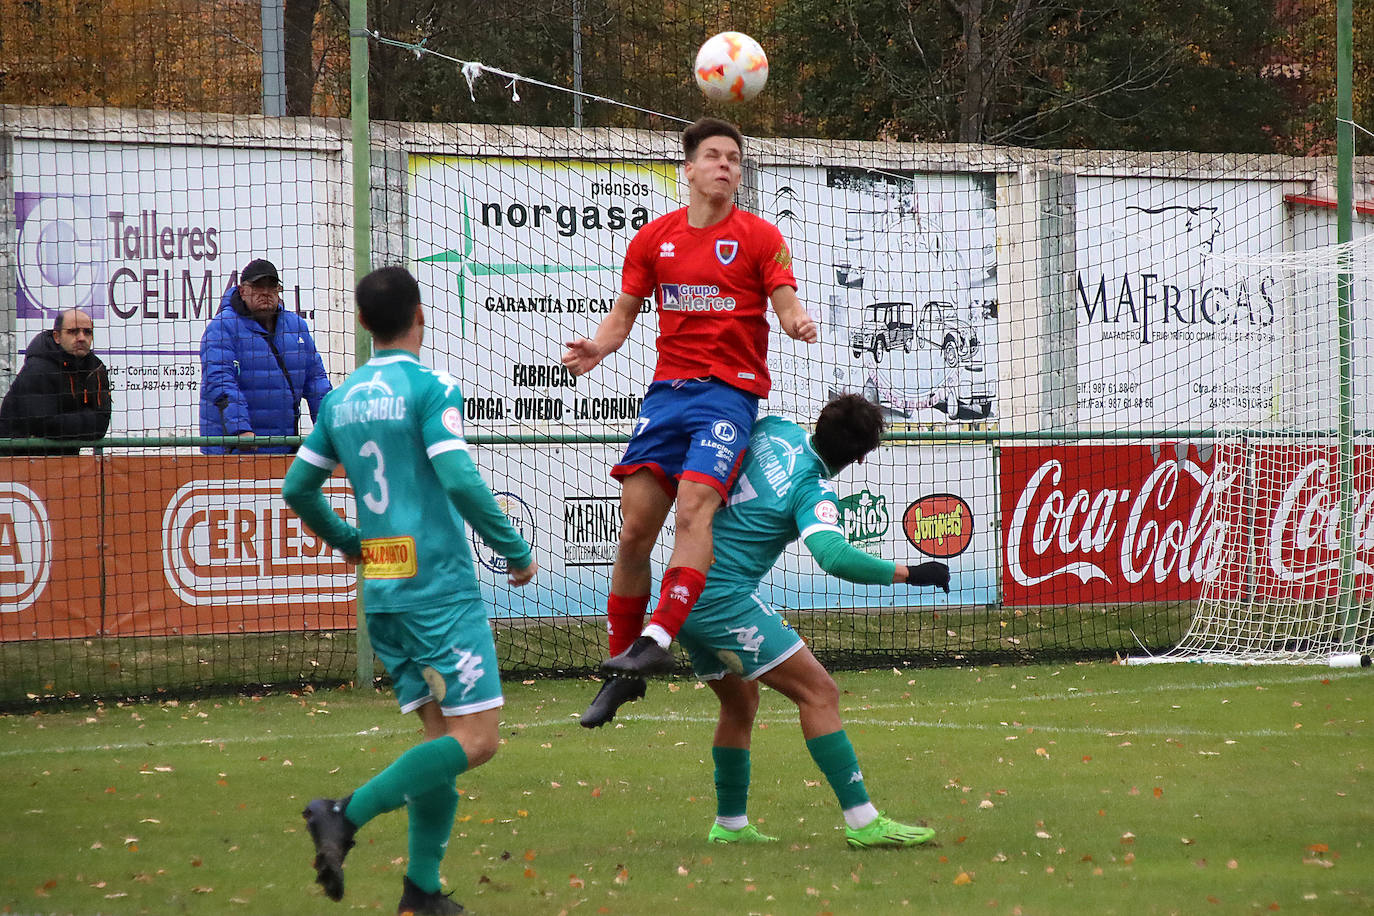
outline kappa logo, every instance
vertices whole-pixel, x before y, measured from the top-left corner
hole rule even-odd
[[[170,588],[184,603],[194,606],[234,605],[250,602],[294,602],[347,601],[355,595],[355,570],[303,525],[298,517],[280,502],[281,479],[234,479],[226,480],[193,480],[179,488],[169,500],[162,519],[162,571]],[[349,486],[345,479],[327,481],[322,489],[332,508],[345,511],[347,520],[357,521]]]
[[[673,242],[665,242],[660,245],[659,258],[671,258],[675,257],[675,246]]]
[[[716,241],[715,246],[715,254],[719,262],[724,266],[730,265],[736,257],[740,248],[740,243],[736,240],[721,239]]]
[[[859,783],[863,783],[863,777],[861,771],[855,769],[851,774],[848,781],[849,784]]]
[[[460,696],[466,697],[479,682],[485,674],[485,669],[481,667],[482,658],[466,650],[453,649],[454,653],[458,656],[457,667],[457,678],[464,688]]]
[[[757,656],[763,645],[765,637],[759,634],[758,626],[734,628],[726,631],[735,637],[743,650]]]
[[[51,576],[53,531],[43,500],[27,487],[15,482],[0,483],[0,613],[18,613],[33,605],[46,588]]]

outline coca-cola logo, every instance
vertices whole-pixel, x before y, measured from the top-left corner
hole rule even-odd
[[[908,539],[917,550],[930,557],[949,558],[963,553],[970,545],[973,533],[973,514],[967,502],[955,494],[933,494],[921,498],[908,505],[903,516],[903,529]]]
[[[1262,551],[1267,566],[1279,583],[1318,582],[1335,585],[1340,568],[1341,540],[1339,479],[1330,456],[1309,452],[1271,455],[1265,465],[1278,465],[1283,457],[1296,464],[1291,481],[1284,486],[1275,503],[1267,527]],[[1351,528],[1353,552],[1352,567],[1356,575],[1368,575],[1374,572],[1369,563],[1370,554],[1374,547],[1374,491],[1368,474],[1358,474]],[[1281,480],[1282,468],[1269,469],[1270,478]]]
[[[1136,600],[1158,597],[1159,586],[1197,585],[1217,576],[1228,542],[1228,528],[1216,509],[1239,476],[1235,469],[1199,460],[1194,452],[1159,462],[1143,447],[1069,449],[1071,468],[1058,456],[1039,461],[1023,482],[1004,491],[1005,565],[1009,588],[1032,589],[1055,580],[1076,580],[1079,586],[1094,584],[1089,593],[1101,599]],[[1049,450],[1035,449],[1038,457]]]

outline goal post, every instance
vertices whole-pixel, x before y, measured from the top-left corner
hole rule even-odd
[[[1351,288],[1367,294],[1374,232],[1355,240],[1292,250],[1279,256],[1227,258],[1218,267],[1239,276],[1269,275],[1280,279],[1289,311],[1277,322],[1283,329],[1278,347],[1269,355],[1283,367],[1271,389],[1266,391],[1270,427],[1223,430],[1215,447],[1216,517],[1222,543],[1215,572],[1205,583],[1190,625],[1178,645],[1165,654],[1130,657],[1131,665],[1171,661],[1316,664],[1350,667],[1367,665],[1374,640],[1374,570],[1370,564],[1374,517],[1374,455],[1369,430],[1356,430],[1351,421],[1353,399],[1349,299]],[[1234,366],[1229,379],[1238,378],[1246,369]]]

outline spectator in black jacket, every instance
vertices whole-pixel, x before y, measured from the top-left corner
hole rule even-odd
[[[92,318],[78,308],[60,312],[52,330],[39,332],[27,347],[24,363],[0,406],[0,436],[8,438],[38,438],[93,441],[103,438],[110,424],[112,407],[109,378],[103,362],[92,353],[94,329]],[[81,446],[3,450],[7,454],[77,454]]]

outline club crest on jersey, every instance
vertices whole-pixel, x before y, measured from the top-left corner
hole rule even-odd
[[[715,243],[715,253],[718,260],[721,264],[727,266],[732,263],[738,253],[740,246],[738,240],[717,240]]]

